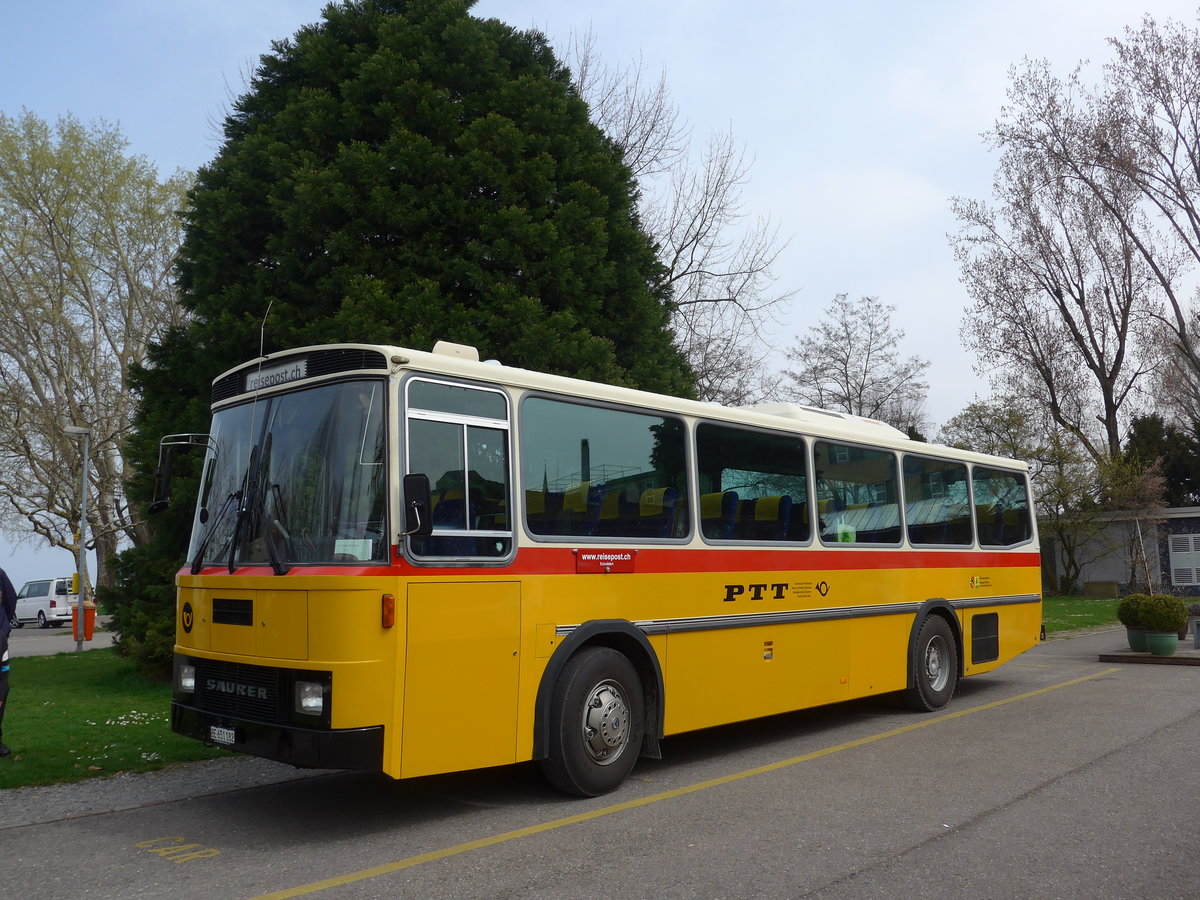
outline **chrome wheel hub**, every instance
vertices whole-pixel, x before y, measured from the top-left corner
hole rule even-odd
[[[927,645],[925,655],[925,673],[930,686],[935,692],[944,689],[949,679],[949,650],[943,638],[939,636],[934,636]]]
[[[582,735],[585,749],[593,762],[602,765],[611,764],[620,756],[629,739],[629,710],[620,686],[612,681],[604,681],[594,687],[586,699],[582,723]]]

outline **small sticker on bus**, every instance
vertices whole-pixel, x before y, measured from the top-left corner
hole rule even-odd
[[[600,549],[592,550],[578,549],[574,551],[576,556],[576,573],[629,573],[635,571],[635,557],[637,551],[626,549]]]

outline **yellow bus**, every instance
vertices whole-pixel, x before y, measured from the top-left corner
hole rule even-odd
[[[191,439],[207,447],[188,561],[179,573],[172,728],[182,735],[297,766],[372,770],[404,778],[538,760],[551,783],[567,792],[594,796],[620,786],[640,754],[657,758],[665,736],[865,696],[899,693],[916,710],[938,710],[950,700],[959,678],[990,671],[1038,642],[1041,622],[1039,553],[1026,467],[1018,462],[917,442],[881,422],[788,404],[730,408],[481,362],[474,348],[441,342],[430,352],[367,344],[308,347],[269,355],[231,370],[213,381],[211,431]]]

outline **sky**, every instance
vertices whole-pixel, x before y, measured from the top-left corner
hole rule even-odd
[[[959,230],[948,206],[952,196],[988,199],[997,159],[982,140],[1003,106],[1010,67],[1025,58],[1046,58],[1061,76],[1088,59],[1093,70],[1110,57],[1106,39],[1138,25],[1143,15],[1197,23],[1197,0],[908,0],[845,0],[841,3],[775,0],[477,0],[474,15],[542,31],[556,48],[591,28],[599,58],[616,67],[638,62],[649,73],[665,72],[674,99],[700,147],[709,134],[730,129],[753,163],[742,203],[747,220],[770,219],[788,242],[775,267],[777,290],[795,294],[768,334],[772,364],[782,369],[786,352],[839,293],[875,296],[896,307],[892,322],[906,332],[901,351],[928,359],[930,432],[989,389],[958,338],[966,298],[947,236]],[[166,176],[177,169],[194,170],[211,160],[220,146],[220,121],[270,44],[319,19],[323,0],[0,0],[0,112],[12,116],[26,108],[49,121],[69,112],[85,122],[101,119],[120,126],[133,153],[144,155]],[[39,552],[0,536],[0,562],[15,583],[74,571],[72,557],[64,550]]]

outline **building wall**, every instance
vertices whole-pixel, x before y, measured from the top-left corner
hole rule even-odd
[[[1077,557],[1083,561],[1077,589],[1083,591],[1088,583],[1105,582],[1116,583],[1120,594],[1128,593],[1133,589],[1146,590],[1146,578],[1141,560],[1136,558],[1137,530],[1129,520],[1114,520],[1092,539],[1079,548]],[[1162,583],[1167,561],[1166,551],[1167,543],[1165,527],[1142,521],[1141,536],[1152,589],[1157,590]],[[1056,542],[1048,542],[1054,554],[1053,571],[1061,586],[1063,571]],[[1200,534],[1200,518],[1192,520]]]

